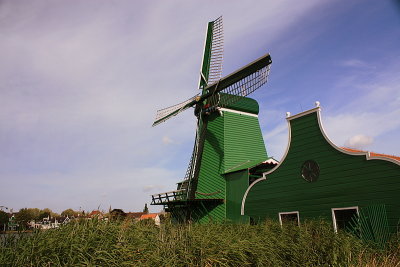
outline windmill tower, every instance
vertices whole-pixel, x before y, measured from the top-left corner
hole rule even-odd
[[[240,215],[240,206],[243,195],[249,184],[250,176],[249,168],[256,166],[268,159],[258,120],[259,105],[256,101],[246,96],[258,89],[267,82],[271,62],[270,54],[265,55],[225,77],[221,79],[223,52],[223,37],[222,16],[208,24],[200,74],[199,88],[200,93],[181,103],[158,111],[153,126],[157,125],[193,106],[197,122],[196,135],[192,155],[184,179],[178,183],[177,189],[173,191],[152,195],[152,205],[163,205],[166,211],[171,212],[173,218],[179,221],[194,221],[203,222],[211,220],[216,221],[228,220],[237,222],[244,219]]]

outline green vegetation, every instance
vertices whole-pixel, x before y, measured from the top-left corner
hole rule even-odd
[[[61,212],[61,216],[67,217],[65,216],[72,217],[76,217],[82,213],[80,212],[72,210],[74,209],[68,208],[70,209],[67,209]]]
[[[49,216],[52,217],[56,217],[61,216],[58,214],[53,212],[51,209],[47,208],[41,210],[37,208],[21,208],[15,215],[18,223],[19,223],[24,226],[30,221],[33,220],[41,220]]]
[[[0,226],[1,226],[8,223],[9,220],[8,215],[7,213],[1,210],[0,211]],[[2,230],[0,227],[0,231]]]
[[[333,233],[331,225],[324,222],[304,222],[301,227],[293,226],[282,227],[275,221],[257,225],[210,224],[174,225],[167,223],[158,228],[152,221],[133,222],[129,221],[114,221],[80,220],[57,229],[36,232],[29,234],[3,236],[0,240],[0,266],[400,266],[400,250],[399,239],[393,240],[385,250],[379,250],[346,233]]]

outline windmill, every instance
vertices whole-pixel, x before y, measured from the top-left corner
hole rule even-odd
[[[258,121],[258,103],[254,100],[246,97],[266,83],[269,73],[271,58],[269,54],[263,56],[221,79],[223,55],[223,33],[222,16],[215,20],[208,23],[199,81],[199,87],[200,93],[179,104],[157,111],[156,118],[153,124],[155,126],[192,107],[197,118],[197,127],[192,155],[183,181],[179,182],[176,190],[168,192],[152,195],[152,205],[163,205],[166,210],[172,212],[172,217],[179,221],[228,220],[237,220],[240,213],[239,201],[249,182],[249,173],[248,169],[268,159]]]

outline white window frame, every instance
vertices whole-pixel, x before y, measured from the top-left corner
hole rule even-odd
[[[354,209],[356,210],[357,216],[359,216],[359,207],[357,206],[354,206],[350,207],[337,208],[333,208],[331,209],[332,213],[332,215],[333,225],[335,233],[337,233],[337,227],[336,220],[335,211],[343,210],[347,210]]]
[[[283,225],[281,215],[294,214],[298,215],[297,216],[297,222],[299,227],[300,225],[300,220],[299,211],[294,211],[290,212],[279,212],[278,217],[279,217],[279,221],[281,226]]]

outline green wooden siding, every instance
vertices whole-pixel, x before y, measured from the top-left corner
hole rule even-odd
[[[361,209],[375,205],[385,204],[386,208],[390,231],[394,232],[400,220],[400,166],[392,162],[376,159],[368,161],[364,155],[357,156],[345,154],[337,150],[328,143],[321,132],[318,122],[317,111],[290,121],[291,135],[291,142],[287,156],[278,168],[267,176],[267,180],[256,183],[248,193],[245,204],[245,214],[257,218],[271,218],[278,219],[278,212],[299,211],[300,221],[309,218],[323,217],[332,221],[332,208],[340,208],[357,206]],[[320,175],[317,181],[312,183],[306,182],[301,176],[301,167],[304,161],[312,159],[316,161],[320,168]]]
[[[267,155],[261,131],[257,117],[250,116],[229,112],[224,112],[225,126],[225,140],[224,144],[225,156],[225,161],[224,172],[248,162],[253,161],[260,162],[267,159]]]
[[[242,199],[248,185],[248,169],[232,173],[226,175],[226,179],[227,183],[226,190],[227,194],[226,201],[226,208],[227,220],[235,222],[248,222],[249,218],[246,216],[241,216],[240,213]]]
[[[197,199],[229,199],[235,203],[234,207],[232,206],[227,210],[226,202],[215,207],[199,220],[203,222],[210,220],[222,221],[227,219],[234,211],[239,217],[241,200],[248,185],[248,177],[244,178],[238,182],[234,179],[226,179],[224,173],[229,169],[248,161],[260,162],[267,159],[267,155],[261,131],[257,117],[240,114],[227,111],[221,117],[218,113],[214,113],[208,117],[208,123],[197,188],[197,192],[208,194],[218,192],[220,193],[208,196],[199,194],[195,195]],[[230,198],[231,192],[236,197]],[[237,192],[241,192],[239,197]]]
[[[196,199],[214,199],[216,198],[225,199],[225,182],[224,178],[221,174],[224,168],[224,126],[225,118],[222,116],[218,116],[218,113],[214,113],[207,118],[209,119],[207,127],[206,136],[201,164],[197,189],[196,191],[198,192],[207,194],[217,192],[221,192],[212,196],[196,195]],[[225,219],[226,210],[225,204],[221,204],[214,208],[205,216],[200,219],[200,222],[206,222],[212,219],[212,220],[221,221]]]
[[[233,95],[222,93],[220,93],[220,104],[226,108],[244,112],[255,114],[259,114],[259,106],[257,101],[251,98]],[[231,100],[234,99],[233,101]]]

